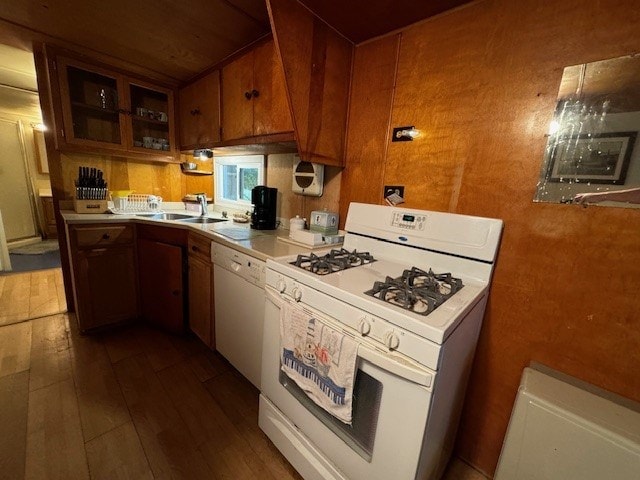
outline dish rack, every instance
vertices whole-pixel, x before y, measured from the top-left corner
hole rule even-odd
[[[160,208],[162,200],[161,198],[154,195],[146,194],[130,194],[125,197],[113,197],[113,202],[114,206],[110,209],[113,214],[123,214],[158,213],[163,213]]]

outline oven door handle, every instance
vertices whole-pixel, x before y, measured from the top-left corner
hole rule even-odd
[[[316,312],[312,313],[317,316],[319,321],[326,323],[331,327],[339,330],[355,339],[358,344],[358,348],[357,353],[359,357],[382,369],[402,378],[423,386],[429,388],[433,385],[434,372],[420,365],[401,355],[383,351],[371,347],[362,342],[360,338],[345,330],[343,326],[333,325],[333,322]],[[276,307],[280,308],[284,302],[291,303],[288,299],[284,298],[271,287],[265,286],[266,298],[273,303]]]
[[[358,347],[358,356],[366,360],[377,367],[383,369],[404,379],[428,388],[432,387],[434,375],[431,371],[423,367],[414,364],[405,358],[385,352],[379,352],[361,343]]]

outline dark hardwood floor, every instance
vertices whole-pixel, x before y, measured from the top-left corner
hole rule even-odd
[[[257,390],[223,359],[194,338],[173,336],[142,326],[132,326],[96,336],[79,336],[73,315],[60,314],[0,328],[0,479],[43,478],[70,479],[169,478],[204,479],[301,479],[257,426]]]
[[[204,479],[297,479],[301,478],[257,426],[258,391],[220,356],[194,337],[173,336],[145,326],[131,326],[94,336],[79,336],[73,314],[59,314],[0,327],[0,479],[151,479],[155,478]],[[486,478],[455,459],[444,477],[448,480],[481,480]]]

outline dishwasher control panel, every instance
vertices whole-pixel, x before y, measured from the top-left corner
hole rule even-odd
[[[262,288],[264,287],[266,274],[266,265],[264,261],[255,258],[251,256],[215,242],[212,242],[211,253],[212,262],[216,265],[234,273],[253,284]]]

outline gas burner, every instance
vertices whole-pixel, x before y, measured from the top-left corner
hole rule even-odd
[[[430,268],[428,272],[413,266],[410,270],[405,270],[401,276],[397,278],[387,277],[384,282],[376,281],[371,289],[363,293],[421,315],[428,315],[455,293],[463,287],[462,280],[454,277],[449,273],[436,274]]]
[[[372,255],[366,252],[349,251],[343,248],[337,250],[335,249],[322,256],[318,256],[312,253],[308,255],[298,255],[297,259],[290,263],[298,267],[319,275],[324,275],[354,267],[371,263],[375,261]]]

